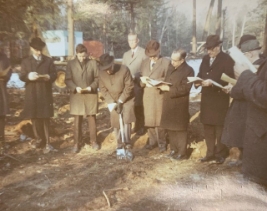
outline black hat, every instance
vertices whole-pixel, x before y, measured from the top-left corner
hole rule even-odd
[[[30,47],[35,48],[33,49],[40,50],[41,51],[45,46],[46,45],[45,42],[42,41],[39,37],[35,37],[34,39],[33,37],[30,43]]]
[[[114,57],[109,55],[110,54],[106,53],[102,55],[101,55],[99,59],[100,66],[100,70],[106,70],[110,68],[113,64],[114,60]]]
[[[240,39],[239,44],[236,46],[239,48],[241,48],[241,44],[249,40],[256,40],[256,36],[247,34],[248,35],[243,35]]]
[[[160,46],[159,42],[158,42],[155,40],[150,40],[147,45],[145,50],[145,54],[149,57],[157,56],[160,50]]]
[[[209,35],[206,40],[206,44],[205,42],[204,47],[206,47],[208,49],[213,48],[217,46],[223,42],[221,41],[219,36],[217,35]]]

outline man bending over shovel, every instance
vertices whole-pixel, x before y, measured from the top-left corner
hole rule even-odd
[[[108,105],[110,111],[111,127],[113,127],[116,136],[117,144],[117,155],[119,150],[124,148],[128,149],[131,148],[131,142],[130,138],[131,130],[131,123],[136,121],[134,110],[134,85],[132,77],[130,72],[128,68],[124,65],[114,64],[114,57],[107,53],[100,56],[99,86],[100,90]],[[122,117],[124,125],[122,129],[121,127],[120,129],[119,116]],[[121,132],[122,130],[125,136],[121,137]]]

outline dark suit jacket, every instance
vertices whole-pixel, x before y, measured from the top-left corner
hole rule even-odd
[[[99,87],[102,94],[108,104],[116,102],[120,99],[123,103],[123,110],[122,114],[124,123],[128,124],[135,121],[134,106],[134,85],[132,77],[130,72],[128,68],[122,64],[120,68],[120,66],[116,64],[114,65],[115,73],[110,75],[105,71],[99,71]],[[111,126],[115,128],[119,128],[119,117],[116,111],[111,111]]]
[[[201,105],[200,112],[200,119],[203,124],[216,125],[223,125],[224,121],[229,105],[229,95],[223,92],[222,89],[214,86],[207,87],[202,87]],[[228,84],[220,79],[223,73],[227,74],[230,77],[234,78],[234,74],[233,70],[234,62],[229,55],[221,51],[217,56],[212,65],[210,66],[209,62],[210,58],[209,55],[205,55],[200,66],[200,71],[199,69],[198,77],[204,79],[211,79],[216,82],[224,86]]]
[[[192,83],[188,84],[187,81],[187,77],[191,77],[195,75],[194,74],[193,68],[189,66],[185,61],[183,64],[176,69],[170,64],[165,80],[165,81],[173,84],[170,87],[170,91],[164,92],[163,101],[163,108],[162,113],[161,122],[160,126],[165,129],[177,131],[182,130],[186,130],[188,126],[190,114],[189,116],[189,95]]]

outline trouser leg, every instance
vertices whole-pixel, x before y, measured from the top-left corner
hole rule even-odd
[[[50,119],[46,118],[47,119],[43,119],[43,125],[44,135],[46,143],[46,144],[50,144],[50,135],[49,131],[50,123]]]
[[[147,129],[149,140],[149,145],[156,145],[157,143],[157,135],[154,127],[151,127]]]
[[[216,139],[215,128],[217,126],[204,124],[204,133],[207,147],[207,151],[206,156],[209,157],[214,156],[214,151]]]
[[[4,154],[5,150],[5,136],[4,132],[5,124],[5,116],[0,116],[0,155],[3,154]]]
[[[114,132],[117,144],[117,148],[121,148],[123,145],[121,140],[120,129],[118,128],[114,128]]]
[[[33,118],[35,119],[31,119],[32,123],[33,131],[35,139],[39,140],[43,142],[45,142],[44,135],[43,133],[42,135],[43,130],[42,129],[42,124],[41,119]]]
[[[216,144],[216,148],[215,148],[216,150],[215,155],[218,156],[226,158],[228,156],[229,152],[228,148],[222,143],[221,144],[221,139],[223,130],[223,126],[219,125],[215,126],[216,133],[215,131],[217,143]]]
[[[88,119],[88,123],[90,138],[90,142],[92,143],[96,143],[97,137],[96,122],[96,115],[90,115],[86,118]]]
[[[139,129],[144,128],[144,110],[143,106],[135,106],[135,114],[136,118],[135,129],[135,131],[141,130]]]
[[[81,143],[82,133],[82,124],[83,116],[77,115],[75,115],[74,118],[74,142],[75,144],[79,144]]]
[[[157,141],[159,148],[166,148],[166,144],[165,133],[166,132],[165,129],[158,127],[156,127],[155,130],[157,137]]]
[[[131,124],[124,124],[124,135],[125,139],[124,139],[126,144],[131,144]]]

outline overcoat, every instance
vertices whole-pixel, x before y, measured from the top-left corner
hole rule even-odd
[[[56,74],[55,67],[52,59],[46,56],[42,55],[42,58],[39,64],[38,64],[36,59],[32,55],[22,61],[21,67],[20,80],[25,81],[25,100],[23,112],[20,114],[24,118],[48,118],[53,116],[53,103],[52,88],[52,84],[55,80],[57,75]],[[39,74],[48,74],[51,78],[47,81],[41,78],[31,82],[28,78],[28,74],[31,72],[36,72]]]
[[[77,115],[95,115],[98,110],[98,94],[97,90],[98,86],[98,68],[97,64],[95,60],[86,60],[84,66],[82,67],[77,57],[67,63],[67,68],[66,73],[65,82],[71,91],[70,98],[70,114]],[[80,87],[83,89],[89,86],[91,87],[91,92],[77,93],[76,91],[76,87]]]
[[[6,87],[7,83],[9,80],[11,76],[12,72],[11,68],[7,73],[7,74],[0,75],[0,116],[4,116],[9,113],[8,99],[8,95]],[[0,53],[0,72],[6,70],[9,66],[9,61],[6,55],[2,53]]]
[[[238,99],[245,99],[247,102],[247,114],[246,129],[245,134],[243,155],[242,170],[246,175],[250,176],[267,185],[267,121],[267,62],[265,61],[260,67],[258,71],[257,75],[248,70],[243,72],[238,79],[237,84],[233,87],[232,92],[234,96]]]
[[[188,126],[190,116],[189,113],[189,96],[192,83],[188,84],[187,81],[187,77],[191,77],[195,75],[194,74],[193,68],[189,66],[185,61],[176,69],[170,64],[165,80],[167,82],[172,84],[169,91],[164,92],[163,99],[163,108],[162,113],[161,122],[160,126],[165,129],[177,131],[186,130]]]
[[[162,112],[163,96],[163,92],[159,89],[155,87],[146,87],[141,81],[140,84],[144,89],[143,101],[144,107],[145,126],[150,127],[156,127],[160,126],[161,116]],[[166,76],[166,75],[170,62],[167,58],[161,57],[159,59],[151,70],[150,69],[150,59],[148,58],[143,61],[141,67],[141,76],[146,76],[152,79],[157,80],[164,81]]]
[[[223,125],[225,118],[229,105],[230,99],[229,94],[224,93],[221,88],[213,86],[207,87],[202,87],[201,96],[200,119],[203,124],[216,125]],[[222,85],[222,86],[226,86],[228,84],[220,79],[222,74],[224,73],[230,77],[234,79],[234,74],[233,70],[234,62],[229,55],[221,51],[217,56],[210,67],[210,59],[209,55],[205,55],[201,63],[199,71],[198,76],[199,77],[205,80],[210,79]]]
[[[106,103],[110,104],[111,103],[117,103],[119,99],[123,102],[123,112],[122,110],[123,122],[126,124],[132,123],[136,120],[134,112],[134,86],[133,79],[129,70],[125,65],[121,65],[115,64],[114,67],[114,74],[110,75],[105,71],[101,70],[99,72],[99,87],[102,94],[105,99]],[[114,128],[119,128],[119,116],[115,110],[113,110],[110,117],[111,121],[111,126]]]
[[[134,80],[134,85],[135,101],[135,105],[138,106],[142,106],[143,104],[143,90],[139,83],[140,79],[140,70],[142,61],[147,57],[145,54],[145,49],[142,48],[138,46],[136,52],[135,51],[133,58],[132,55],[132,50],[130,50],[124,53],[123,57],[122,64],[128,67]]]

